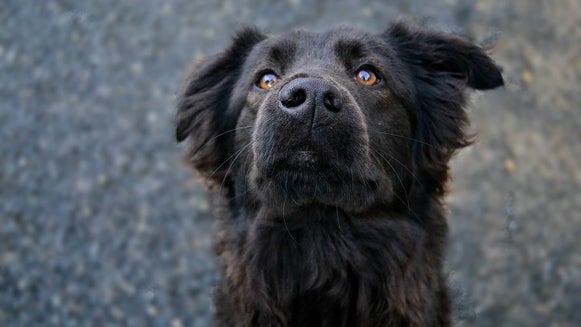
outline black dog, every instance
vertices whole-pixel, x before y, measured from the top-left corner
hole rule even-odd
[[[218,194],[217,250],[223,261],[222,276],[216,291],[216,325],[221,326],[449,326],[451,306],[442,265],[447,228],[442,201],[448,177],[448,161],[456,150],[471,143],[464,131],[468,121],[465,111],[465,88],[491,89],[504,84],[498,68],[482,49],[459,37],[408,25],[400,21],[379,35],[372,35],[349,28],[337,28],[322,34],[300,31],[269,38],[252,29],[242,30],[227,50],[198,64],[190,75],[179,100],[177,118],[177,141],[190,138],[189,162],[211,183]]]

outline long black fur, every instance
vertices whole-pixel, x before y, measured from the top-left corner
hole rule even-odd
[[[503,85],[500,70],[480,48],[459,37],[398,22],[378,36],[343,27],[321,34],[299,31],[269,38],[254,29],[243,29],[224,52],[200,62],[188,76],[178,104],[176,137],[179,142],[189,138],[188,161],[206,180],[215,197],[217,250],[222,260],[222,272],[215,296],[216,326],[449,326],[451,306],[442,266],[447,229],[442,200],[448,178],[448,162],[456,150],[471,144],[465,132],[468,120],[465,110],[467,88],[486,90]],[[370,87],[357,84],[354,77],[359,69],[374,71],[381,81]],[[306,92],[306,102],[291,108],[282,99],[294,88]],[[257,81],[264,72],[276,74],[279,82],[270,90],[259,89]]]

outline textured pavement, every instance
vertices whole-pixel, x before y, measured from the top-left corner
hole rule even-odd
[[[32,1],[4,0],[0,6],[0,326],[209,326],[212,309],[211,294],[216,278],[216,262],[212,253],[211,220],[203,187],[180,161],[184,147],[174,144],[172,123],[175,97],[185,67],[191,59],[222,50],[239,26],[250,23],[271,34],[298,27],[322,30],[344,22],[372,32],[380,32],[393,19],[404,14],[468,36],[478,42],[498,32],[503,33],[493,56],[504,69],[506,89],[475,95],[470,112],[479,143],[461,153],[453,162],[454,190],[449,199],[451,235],[447,265],[457,302],[457,326],[581,326],[581,317],[581,171],[581,91],[581,5],[579,1],[504,0],[388,1],[185,1]]]

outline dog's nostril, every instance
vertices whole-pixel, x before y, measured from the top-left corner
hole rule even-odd
[[[335,113],[340,111],[342,107],[342,101],[331,92],[326,92],[323,98],[323,103],[326,108],[330,111],[335,112]]]
[[[297,107],[304,103],[306,99],[306,94],[305,90],[301,89],[297,89],[290,92],[288,93],[283,97],[280,100],[283,106],[287,108],[292,108]]]

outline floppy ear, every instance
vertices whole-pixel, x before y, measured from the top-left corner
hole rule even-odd
[[[247,56],[253,47],[266,37],[254,29],[246,28],[239,32],[229,47],[224,52],[197,63],[187,77],[182,91],[178,98],[176,121],[176,139],[179,143],[189,137],[190,143],[188,158],[193,167],[206,176],[217,180],[223,177],[219,171],[232,145],[232,132],[236,123],[242,103],[235,103],[231,101],[232,91],[238,79]]]
[[[456,150],[469,145],[471,141],[464,131],[469,122],[464,108],[466,103],[465,91],[467,87],[483,90],[491,89],[504,85],[500,69],[484,51],[461,37],[408,25],[399,21],[384,32],[383,37],[394,47],[398,58],[406,66],[412,80],[414,97],[411,102],[412,110],[415,115],[415,138],[422,141],[415,144],[414,157],[416,168],[422,172],[424,186],[443,194],[448,174],[448,162]]]

